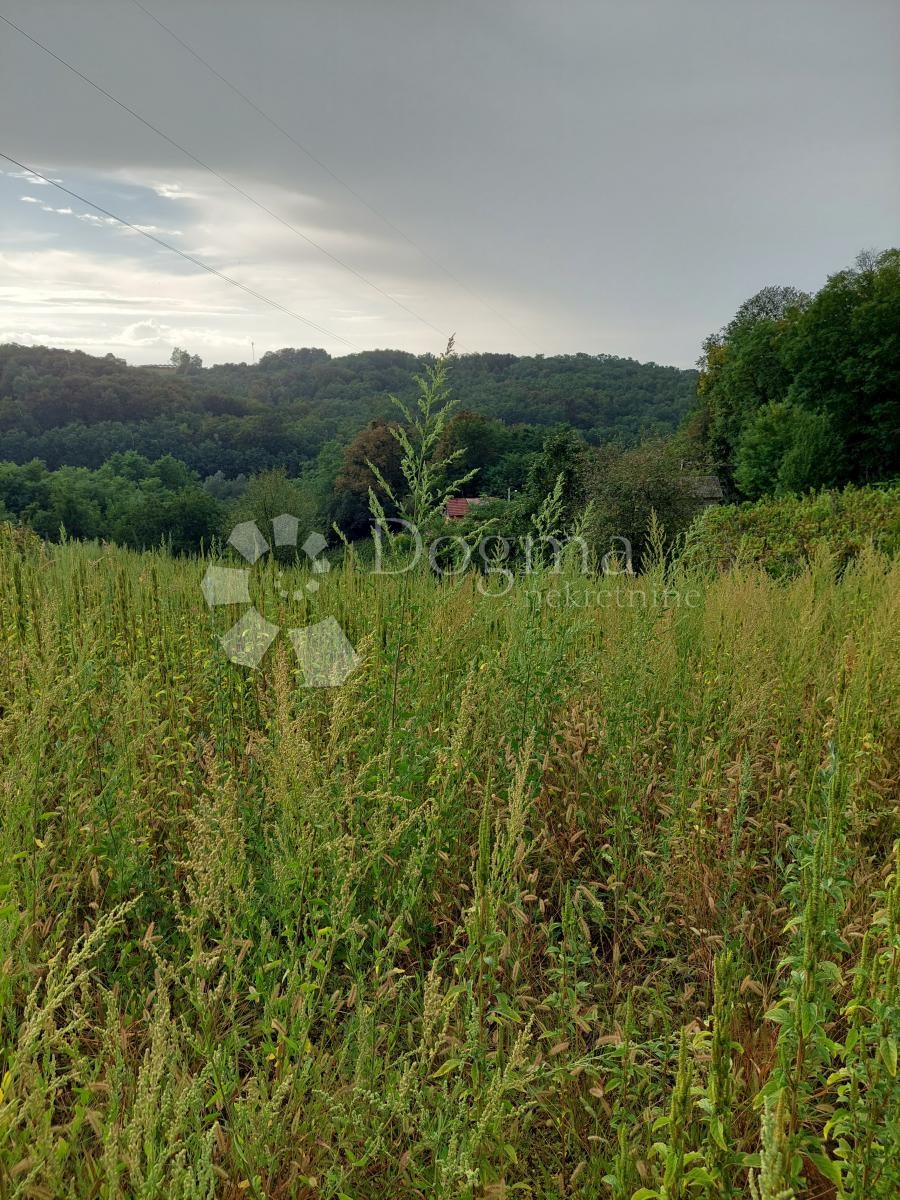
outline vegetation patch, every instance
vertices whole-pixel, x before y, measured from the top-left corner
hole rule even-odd
[[[693,525],[686,538],[685,558],[692,563],[722,569],[741,563],[758,564],[777,579],[799,574],[819,553],[829,557],[839,570],[870,545],[892,554],[900,550],[900,486],[853,488],[798,497],[768,498],[762,501],[706,509]]]
[[[86,543],[48,546],[0,525],[0,1191],[4,1196],[329,1197],[615,1197],[895,1197],[899,1183],[897,1054],[900,885],[897,860],[899,567],[867,549],[837,579],[819,563],[781,584],[755,565],[710,578],[652,565],[645,576],[595,580],[596,602],[564,612],[540,601],[561,577],[537,572],[500,598],[481,595],[471,573],[450,583],[421,570],[396,578],[358,570],[350,554],[308,591],[309,571],[270,563],[254,569],[251,594],[264,617],[285,628],[335,614],[363,660],[342,689],[308,689],[281,637],[254,673],[226,661],[199,592],[204,563]],[[697,604],[673,610],[639,602],[646,587],[696,589]]]

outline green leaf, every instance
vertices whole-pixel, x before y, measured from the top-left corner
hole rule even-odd
[[[711,1187],[716,1187],[716,1181],[707,1168],[700,1166],[692,1168],[685,1176],[685,1183],[689,1184],[696,1183],[701,1183]]]
[[[714,1143],[723,1150],[727,1151],[728,1147],[724,1137],[724,1131],[720,1117],[713,1117],[709,1123],[709,1130]]]
[[[840,969],[837,964],[830,960],[825,960],[819,964],[818,968],[820,977],[836,985],[840,985],[842,981],[842,977]]]
[[[788,1023],[790,1016],[789,1011],[780,1004],[771,1008],[765,1015],[765,1019],[781,1024]]]
[[[817,1022],[819,1013],[818,1006],[813,1000],[802,1005],[801,1012],[801,1028],[804,1038],[808,1038]]]
[[[882,1040],[879,1045],[879,1053],[886,1066],[891,1077],[895,1078],[897,1074],[898,1053],[896,1039],[889,1037]]]
[[[452,1071],[459,1068],[462,1064],[462,1059],[448,1059],[432,1074],[432,1078],[439,1078],[448,1074]]]
[[[809,1152],[808,1156],[810,1160],[820,1173],[830,1182],[840,1189],[842,1182],[842,1176],[840,1164],[830,1159],[825,1154]]]

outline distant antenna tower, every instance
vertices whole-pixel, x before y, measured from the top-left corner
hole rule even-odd
[[[255,366],[255,344],[251,339],[251,348],[252,362]]]

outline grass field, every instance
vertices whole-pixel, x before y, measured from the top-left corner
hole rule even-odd
[[[424,575],[385,578],[345,564],[299,601],[281,601],[274,567],[260,565],[253,595],[270,620],[299,625],[333,613],[357,647],[363,663],[342,689],[302,689],[289,643],[280,636],[257,672],[228,663],[215,641],[228,616],[207,611],[199,587],[205,564],[88,545],[43,546],[0,527],[0,1196],[399,1198],[499,1197],[811,1197],[895,1198],[900,1187],[898,782],[900,566],[870,553],[836,579],[825,561],[784,584],[750,568],[712,577],[574,579],[571,606],[558,577],[537,574],[500,598],[479,595],[473,576],[442,583]]]

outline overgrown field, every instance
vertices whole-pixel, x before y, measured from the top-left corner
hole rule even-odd
[[[204,564],[89,545],[43,546],[0,531],[0,1196],[400,1198],[489,1197],[895,1197],[900,1181],[897,819],[900,567],[869,551],[836,578],[825,561],[782,584],[753,567],[709,578],[665,577],[572,580],[570,595],[554,575],[521,579],[506,597],[480,596],[474,578],[378,577],[346,564],[300,600],[280,600],[274,567],[259,567],[254,598],[270,619],[295,626],[333,613],[364,659],[343,689],[302,689],[287,640],[280,636],[256,673],[228,663],[216,643],[228,614],[210,615],[199,591]]]

